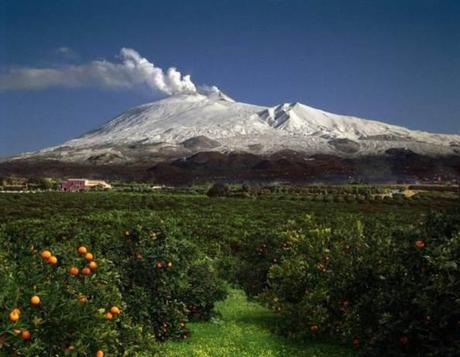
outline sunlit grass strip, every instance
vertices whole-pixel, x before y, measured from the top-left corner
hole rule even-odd
[[[318,357],[325,356],[354,356],[353,352],[347,349],[332,343],[313,341],[295,341],[272,334],[269,328],[279,321],[279,317],[260,305],[252,302],[248,302],[243,292],[239,290],[231,289],[227,300],[217,303],[216,309],[220,316],[210,322],[190,323],[191,336],[188,340],[179,342],[167,342],[164,346],[164,355],[169,356],[195,356],[199,357],[232,356],[245,356],[249,357],[258,356],[314,356]]]

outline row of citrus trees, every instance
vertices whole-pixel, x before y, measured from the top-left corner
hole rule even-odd
[[[0,355],[84,355],[88,356],[154,354],[159,342],[171,338],[188,339],[187,320],[210,318],[215,301],[225,298],[223,278],[242,286],[249,295],[257,298],[284,316],[285,323],[278,331],[288,335],[315,336],[332,336],[352,346],[365,355],[455,355],[460,341],[460,269],[460,215],[456,212],[444,216],[430,215],[422,225],[408,223],[403,230],[392,215],[374,222],[369,218],[362,224],[357,216],[339,215],[319,221],[308,215],[303,221],[289,222],[282,228],[260,224],[260,220],[233,215],[219,215],[220,225],[215,220],[174,215],[164,220],[150,210],[87,212],[91,207],[86,202],[79,215],[59,213],[55,208],[47,219],[27,219],[8,222],[0,226]],[[111,199],[106,205],[117,203]],[[74,198],[83,200],[83,195]]]
[[[255,297],[284,316],[285,325],[279,327],[279,331],[288,335],[314,336],[332,336],[353,347],[364,355],[388,356],[397,355],[451,356],[458,355],[460,341],[460,211],[445,215],[429,215],[423,224],[418,224],[406,229],[375,223],[364,226],[360,221],[352,218],[332,220],[329,225],[319,224],[312,216],[307,216],[304,222],[288,225],[284,231],[278,234],[255,235],[245,240],[245,246],[240,249],[242,262],[238,277],[248,294]]]
[[[189,334],[186,323],[192,319],[208,319],[211,315],[215,301],[225,298],[225,289],[214,268],[214,261],[202,253],[184,232],[176,228],[174,222],[164,222],[154,217],[138,217],[114,213],[97,215],[78,220],[67,217],[55,217],[49,220],[24,220],[0,226],[0,354],[23,356],[56,355],[93,356],[121,355],[132,356],[138,352],[154,354],[158,347],[158,342],[169,338],[186,339]]]

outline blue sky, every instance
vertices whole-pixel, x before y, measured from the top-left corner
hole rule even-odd
[[[175,66],[184,74],[190,74],[195,84],[216,85],[237,100],[264,105],[297,101],[333,112],[375,119],[415,129],[460,134],[460,1],[414,0],[311,0],[240,0],[148,1],[56,0],[38,1],[4,0],[0,2],[0,75],[22,68],[65,68],[87,64],[97,59],[118,63],[120,49],[126,47],[134,49],[157,66],[164,68]],[[130,107],[157,99],[162,95],[143,86],[114,88],[87,85],[76,88],[54,86],[32,89],[22,88],[0,88],[0,156],[36,149],[60,143],[94,128]]]

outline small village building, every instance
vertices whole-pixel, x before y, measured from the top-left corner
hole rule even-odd
[[[60,190],[63,192],[80,192],[92,190],[97,189],[110,189],[113,187],[106,182],[102,180],[77,179],[76,179],[68,179],[60,184]]]

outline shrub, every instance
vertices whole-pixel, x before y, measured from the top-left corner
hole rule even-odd
[[[217,270],[213,268],[213,264],[208,257],[204,257],[193,262],[185,273],[188,278],[185,284],[179,285],[178,295],[179,299],[187,306],[188,320],[207,320],[213,316],[214,312],[214,305],[216,301],[223,300],[226,296],[226,292],[225,287],[221,281],[217,278]]]
[[[216,183],[208,190],[207,195],[210,197],[223,197],[228,196],[228,195],[230,191],[228,186],[222,183]]]

